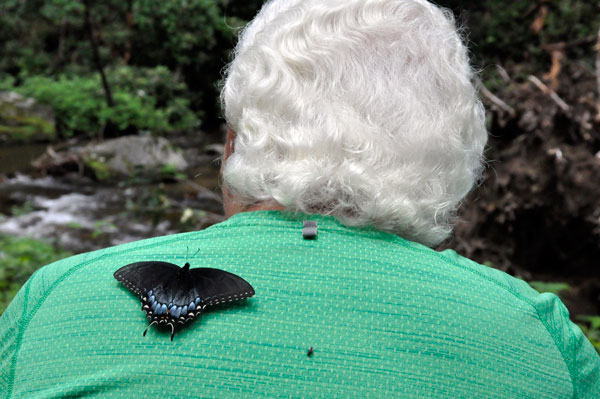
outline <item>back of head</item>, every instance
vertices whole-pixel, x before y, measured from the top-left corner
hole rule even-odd
[[[247,204],[275,201],[290,210],[333,215],[346,225],[375,227],[427,245],[437,244],[449,235],[456,208],[480,175],[483,149],[487,139],[484,123],[484,112],[473,85],[467,53],[450,14],[424,0],[274,0],[267,3],[241,35],[234,60],[228,69],[222,96],[226,119],[236,133],[235,152],[224,162],[223,183],[237,200]]]

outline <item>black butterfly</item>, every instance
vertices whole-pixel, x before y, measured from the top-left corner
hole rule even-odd
[[[176,327],[182,326],[194,320],[208,306],[249,298],[255,294],[253,287],[241,277],[223,270],[211,268],[198,268],[190,269],[190,264],[186,262],[183,268],[169,262],[148,261],[129,264],[120,268],[114,273],[114,277],[125,285],[131,291],[140,296],[142,308],[151,322],[142,335],[146,336],[147,329],[154,324],[170,326],[172,331],[171,339],[172,341]]]

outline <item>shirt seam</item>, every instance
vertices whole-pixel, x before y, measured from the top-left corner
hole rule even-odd
[[[566,355],[563,351],[558,343],[559,340],[547,323],[541,316],[539,310],[529,299],[522,296],[522,295],[511,288],[504,285],[498,281],[478,271],[461,264],[435,251],[431,250],[431,252],[418,248],[413,247],[404,242],[399,236],[397,242],[404,247],[413,251],[424,253],[428,253],[436,257],[441,258],[458,268],[472,273],[498,286],[507,291],[517,298],[533,308],[538,319],[542,324],[552,339],[556,348],[561,355],[563,361],[568,371],[573,393],[573,398],[576,398],[575,373],[573,366]]]
[[[16,341],[15,346],[15,354],[14,354],[10,364],[8,383],[7,398],[11,398],[14,384],[14,374],[15,358],[19,348],[19,336],[22,329],[23,319],[24,321],[26,317],[29,297],[30,284],[27,284],[24,289],[23,298],[23,308],[20,319],[18,323],[18,332]],[[34,274],[37,274],[37,270]]]
[[[576,372],[568,357],[561,348],[559,344],[559,338],[552,330],[545,319],[541,316],[540,311],[531,300],[523,296],[512,288],[503,284],[499,281],[473,268],[468,267],[451,259],[446,256],[428,248],[427,250],[411,245],[411,242],[393,234],[376,230],[355,228],[349,227],[345,228],[337,225],[323,226],[323,230],[329,230],[344,234],[355,236],[358,235],[368,238],[374,238],[373,233],[383,233],[399,244],[403,247],[412,251],[428,254],[441,259],[465,271],[470,272],[510,293],[516,298],[533,308],[539,322],[543,325],[561,356],[564,363],[568,371],[573,393],[573,398],[577,397],[575,384],[576,378]],[[269,222],[277,222],[279,219],[264,218],[259,215],[251,215],[247,224],[230,225],[222,224],[218,224],[213,227],[216,229],[230,227],[240,227],[258,224],[269,225]],[[311,215],[305,215],[308,220]],[[240,217],[239,221],[244,220]]]
[[[386,239],[391,238],[395,241],[396,240],[404,241],[404,239],[395,235],[394,234],[370,228],[366,228],[339,226],[332,224],[330,225],[317,225],[318,231],[325,232],[330,231],[350,236],[359,236],[371,239]],[[254,223],[240,224],[221,224],[221,223],[211,226],[210,229],[214,232],[225,229],[238,229],[240,228],[257,226],[273,228],[277,228],[283,231],[290,232],[290,226],[281,225],[274,223],[268,223],[271,220],[266,220],[267,223],[260,223],[265,219],[260,219],[258,220],[253,220]],[[300,225],[299,230],[300,233],[302,229]]]
[[[29,313],[25,315],[28,302],[30,284],[27,284],[24,295],[24,307],[22,320],[18,333],[14,353],[12,357],[8,381],[8,398],[12,398],[18,355],[22,342],[23,336],[30,322],[54,289],[68,277],[75,272],[93,263],[108,257],[121,254],[135,250],[140,250],[147,249],[181,240],[181,236],[177,234],[177,237],[170,240],[164,240],[143,246],[130,248],[119,251],[111,251],[81,263],[71,268],[57,278],[44,293],[36,304]],[[437,252],[414,247],[400,237],[390,234],[401,246],[415,252],[425,253],[440,258],[456,267],[476,275],[507,291],[520,300],[533,308],[538,319],[552,338],[555,346],[559,352],[567,368],[571,382],[573,394],[573,398],[576,398],[576,393],[574,373],[572,366],[558,344],[556,335],[554,335],[548,325],[540,315],[539,310],[530,300],[522,296],[511,288],[504,285],[498,281],[474,269],[461,264]],[[345,233],[344,229],[330,229],[335,231]],[[225,227],[218,224],[213,227]],[[191,235],[198,232],[190,232],[187,234]]]
[[[107,257],[122,254],[133,250],[144,249],[148,249],[159,245],[168,244],[172,242],[181,241],[181,236],[170,240],[164,240],[144,246],[124,249],[124,250],[105,253],[92,259],[82,262],[77,265],[72,267],[57,278],[43,294],[38,302],[32,307],[31,311],[25,314],[29,291],[31,284],[26,284],[24,295],[24,309],[17,335],[14,353],[11,360],[8,381],[7,399],[12,397],[19,351],[21,346],[24,333],[30,322],[54,289],[68,277],[75,272],[88,265],[103,259]]]

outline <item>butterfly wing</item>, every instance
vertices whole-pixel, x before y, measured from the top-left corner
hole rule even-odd
[[[219,269],[207,268],[189,269],[188,262],[183,268],[167,262],[150,261],[133,263],[122,267],[114,273],[114,277],[133,292],[140,296],[142,307],[152,324],[167,325],[172,328],[171,341],[174,334],[176,325],[183,325],[193,320],[200,315],[205,308],[220,303],[244,299],[254,295],[254,290],[251,285],[239,276]]]
[[[211,268],[196,268],[190,270],[191,278],[193,285],[193,290],[196,296],[204,306],[211,306],[220,303],[249,298],[255,294],[253,287],[246,281],[242,278],[232,273],[223,270]]]
[[[129,264],[120,268],[114,273],[114,277],[121,282],[134,293],[141,296],[145,295],[148,291],[153,290],[175,279],[180,267],[172,263],[155,261],[148,261]]]

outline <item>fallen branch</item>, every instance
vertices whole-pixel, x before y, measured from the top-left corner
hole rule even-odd
[[[511,83],[511,79],[507,72],[501,65],[497,64],[496,67],[497,70],[500,76],[505,82],[510,83]]]
[[[548,95],[563,111],[567,113],[570,111],[570,107],[558,96],[556,92],[555,92],[542,82],[540,79],[533,75],[529,75],[528,80],[531,82],[537,87],[544,93]]]
[[[503,110],[509,113],[510,117],[514,117],[516,113],[514,109],[509,105],[502,100],[491,92],[480,82],[479,86],[481,93],[491,102]]]
[[[557,50],[562,51],[572,47],[576,47],[580,45],[591,44],[596,40],[596,36],[594,34],[579,38],[570,42],[562,42],[550,43],[539,45],[543,50],[551,52]]]

